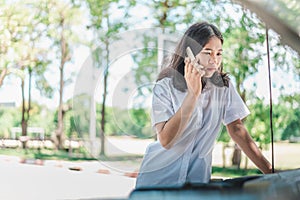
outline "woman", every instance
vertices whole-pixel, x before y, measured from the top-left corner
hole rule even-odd
[[[158,141],[148,146],[137,178],[136,187],[171,185],[181,185],[188,182],[193,183],[205,183],[209,182],[211,175],[212,153],[213,147],[221,127],[222,123],[226,126],[228,133],[244,152],[263,173],[272,173],[271,165],[263,155],[248,133],[241,120],[250,113],[226,74],[222,72],[222,51],[223,37],[219,30],[213,25],[206,22],[193,24],[186,32],[177,46],[170,63],[160,74],[153,91],[152,114],[152,123],[158,135]],[[186,50],[189,46],[196,56],[195,60],[186,57]],[[211,77],[217,77],[223,82],[222,86],[213,84]]]

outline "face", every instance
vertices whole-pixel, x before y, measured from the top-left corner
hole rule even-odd
[[[205,73],[204,77],[211,77],[215,71],[220,70],[220,66],[222,61],[222,44],[220,39],[214,36],[208,42],[203,48],[196,56],[197,59],[200,60],[200,64],[205,67]]]

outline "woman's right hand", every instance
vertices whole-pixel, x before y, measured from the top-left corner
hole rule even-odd
[[[198,96],[201,94],[202,85],[201,80],[202,75],[205,73],[201,70],[198,71],[194,66],[194,65],[189,58],[185,58],[185,73],[184,77],[185,77],[188,89],[188,95],[184,99],[181,106],[171,118],[167,121],[159,123],[155,125],[158,134],[158,138],[163,147],[167,149],[171,148],[178,138],[180,138],[187,125],[190,121],[191,117],[196,105]]]
[[[196,97],[197,97],[201,94],[202,84],[201,80],[202,76],[206,73],[204,71],[196,68],[195,65],[197,61],[196,60],[192,61],[191,60],[190,58],[186,57],[185,60],[185,75],[184,75],[187,85],[188,89],[188,93]]]

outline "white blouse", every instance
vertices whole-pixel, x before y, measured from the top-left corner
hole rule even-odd
[[[229,87],[217,87],[208,82],[199,97],[197,104],[189,122],[181,136],[170,149],[166,149],[157,141],[149,145],[146,150],[136,183],[136,187],[155,186],[172,186],[181,185],[188,182],[193,183],[205,183],[209,182],[211,175],[212,153],[214,145],[222,124],[226,125],[236,120],[245,118],[250,112],[239,95],[231,82],[229,80]],[[177,111],[180,107],[187,93],[180,91],[173,87],[172,79],[167,77],[157,82],[153,89],[152,110],[152,126],[158,123],[168,121]]]

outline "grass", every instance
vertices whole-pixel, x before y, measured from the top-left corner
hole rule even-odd
[[[141,163],[143,156],[144,150],[140,151],[143,153],[120,155],[112,154],[107,150],[108,155],[104,156],[101,156],[97,159],[91,156],[85,148],[78,149],[70,154],[67,150],[63,151],[59,151],[47,149],[28,149],[26,150],[18,148],[16,149],[0,148],[0,155],[5,155],[16,156],[25,159],[57,160],[74,161],[90,161],[99,160],[107,163],[111,166],[115,166],[117,168],[124,168],[122,167],[138,169]],[[275,169],[280,170],[284,170],[300,168],[300,160],[298,159],[300,151],[300,143],[294,144],[282,142],[275,144]],[[213,177],[224,177],[232,178],[244,176],[260,175],[261,173],[250,161],[248,164],[248,169],[244,169],[244,164],[241,163],[241,170],[230,166],[230,159],[229,159],[226,166],[229,166],[225,168],[222,167],[222,163],[213,163],[212,174]],[[134,148],[142,148],[139,146],[134,146],[134,144],[139,143],[139,145],[141,141],[136,142],[132,143],[126,140],[125,142],[127,146]],[[214,156],[218,156],[221,155],[221,149],[216,149]],[[265,150],[264,155],[269,156],[270,161],[270,152]],[[215,157],[218,159],[216,160],[221,160],[222,158]],[[229,153],[228,159],[232,153]],[[145,142],[145,146],[147,145]]]
[[[27,159],[31,159],[52,160],[57,160],[78,161],[85,161],[94,160],[96,159],[91,157],[86,154],[87,153],[81,152],[72,152],[72,154],[71,154],[67,151],[62,150],[58,150],[40,149],[42,150],[34,149],[13,149],[4,148],[0,149],[0,155],[4,155],[15,156]]]
[[[90,156],[84,152],[73,152],[71,157],[68,151],[58,150],[40,149],[42,150],[34,149],[10,149],[0,148],[0,155],[4,155],[15,156],[22,158],[29,159],[54,160],[77,161],[92,161],[97,159]],[[222,168],[224,167],[213,166],[212,171],[212,176],[223,177],[228,177],[232,178],[236,177],[256,175],[261,174],[260,170],[254,169],[239,169],[232,167]],[[99,156],[99,160],[103,161],[121,163],[128,165],[132,164],[133,165],[139,166],[140,163],[143,157],[142,155],[136,155],[132,156]]]
[[[212,176],[223,177],[227,177],[234,178],[243,176],[247,176],[260,175],[263,174],[257,169],[238,169],[234,167],[230,167],[222,168],[224,167],[213,166],[212,169]]]

